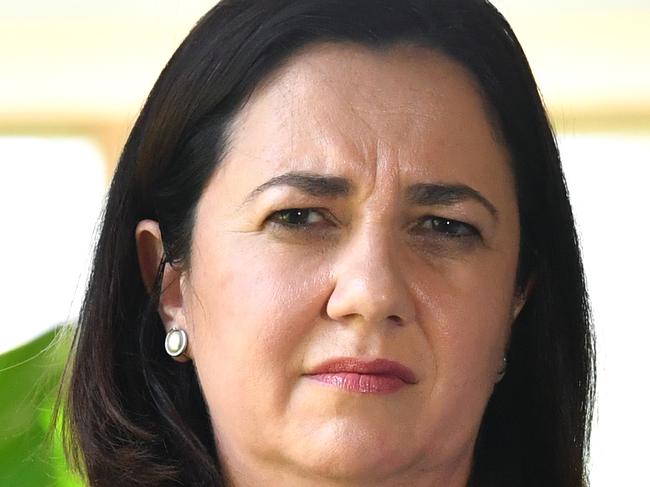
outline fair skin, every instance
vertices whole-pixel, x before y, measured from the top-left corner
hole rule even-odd
[[[518,211],[507,151],[497,140],[472,76],[461,66],[433,50],[400,45],[379,53],[356,45],[324,44],[306,49],[259,87],[235,120],[229,151],[199,200],[189,262],[183,267],[166,266],[159,313],[166,328],[185,328],[191,345],[186,358],[193,360],[211,416],[221,463],[231,486],[279,485],[320,487],[403,486],[465,486],[471,467],[473,450],[483,411],[497,381],[513,322],[525,301],[514,290],[519,238]],[[308,375],[319,364],[334,357],[387,358],[411,368],[417,381],[388,394],[351,391],[312,380]],[[270,187],[249,198],[251,191],[271,179],[289,172],[311,173],[347,179],[335,194],[310,194],[286,183]],[[162,253],[158,223],[147,219],[137,225],[136,236],[143,279],[150,286]],[[450,197],[414,198],[413,184],[451,185]],[[298,207],[311,211],[276,213]],[[300,222],[302,229],[285,225]]]

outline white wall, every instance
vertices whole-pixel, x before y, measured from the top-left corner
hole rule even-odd
[[[0,340],[0,353],[7,351],[39,335],[57,324],[75,320],[86,281],[94,227],[100,212],[105,184],[103,156],[91,142],[83,138],[0,137],[0,250],[2,274],[0,280],[0,307],[2,314]]]
[[[648,311],[650,294],[650,137],[596,136],[564,136],[559,139],[567,182],[582,243],[585,269],[590,293],[597,340],[597,396],[597,413],[593,431],[591,471],[592,487],[604,487],[642,485],[642,479],[647,478],[646,467],[648,452],[647,439],[650,435],[650,391],[648,377],[649,371],[650,318]]]

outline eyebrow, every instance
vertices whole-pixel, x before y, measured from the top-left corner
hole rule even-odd
[[[494,205],[484,196],[472,187],[462,184],[448,184],[420,183],[409,187],[407,191],[407,200],[412,204],[420,206],[427,206],[438,205],[447,206],[468,200],[473,200],[484,206],[493,217],[498,220],[498,211]]]
[[[272,178],[256,188],[249,194],[244,203],[247,204],[259,194],[272,187],[285,185],[293,187],[311,196],[332,198],[346,196],[350,194],[352,185],[349,180],[341,177],[329,176],[307,172],[290,172]]]
[[[353,191],[353,184],[346,178],[325,175],[309,172],[293,171],[274,177],[257,187],[248,195],[242,206],[247,204],[258,195],[271,187],[280,186],[291,186],[310,196],[333,198],[347,196]],[[471,187],[463,184],[421,183],[410,186],[407,190],[407,201],[411,204],[419,206],[433,206],[437,205],[448,206],[468,200],[473,200],[484,206],[493,217],[498,220],[498,211],[494,205],[478,191]]]

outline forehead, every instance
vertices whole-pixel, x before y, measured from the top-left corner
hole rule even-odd
[[[427,178],[470,183],[495,177],[495,171],[505,177],[507,153],[497,140],[477,84],[465,68],[438,51],[409,45],[399,45],[377,52],[357,44],[314,44],[301,51],[259,85],[233,122],[230,152],[223,161],[225,171],[235,170],[252,181],[290,170],[310,170],[355,178],[374,178],[381,169],[391,169],[405,179]],[[232,169],[228,168],[230,159],[238,159]]]

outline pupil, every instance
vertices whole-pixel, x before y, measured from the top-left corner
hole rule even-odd
[[[447,233],[454,234],[458,234],[462,232],[460,226],[455,222],[445,219],[438,218],[434,218],[432,223],[434,228],[439,228]]]
[[[285,220],[290,224],[296,224],[294,225],[304,224],[306,220],[305,216],[306,216],[307,212],[303,210],[290,210],[287,211]]]

